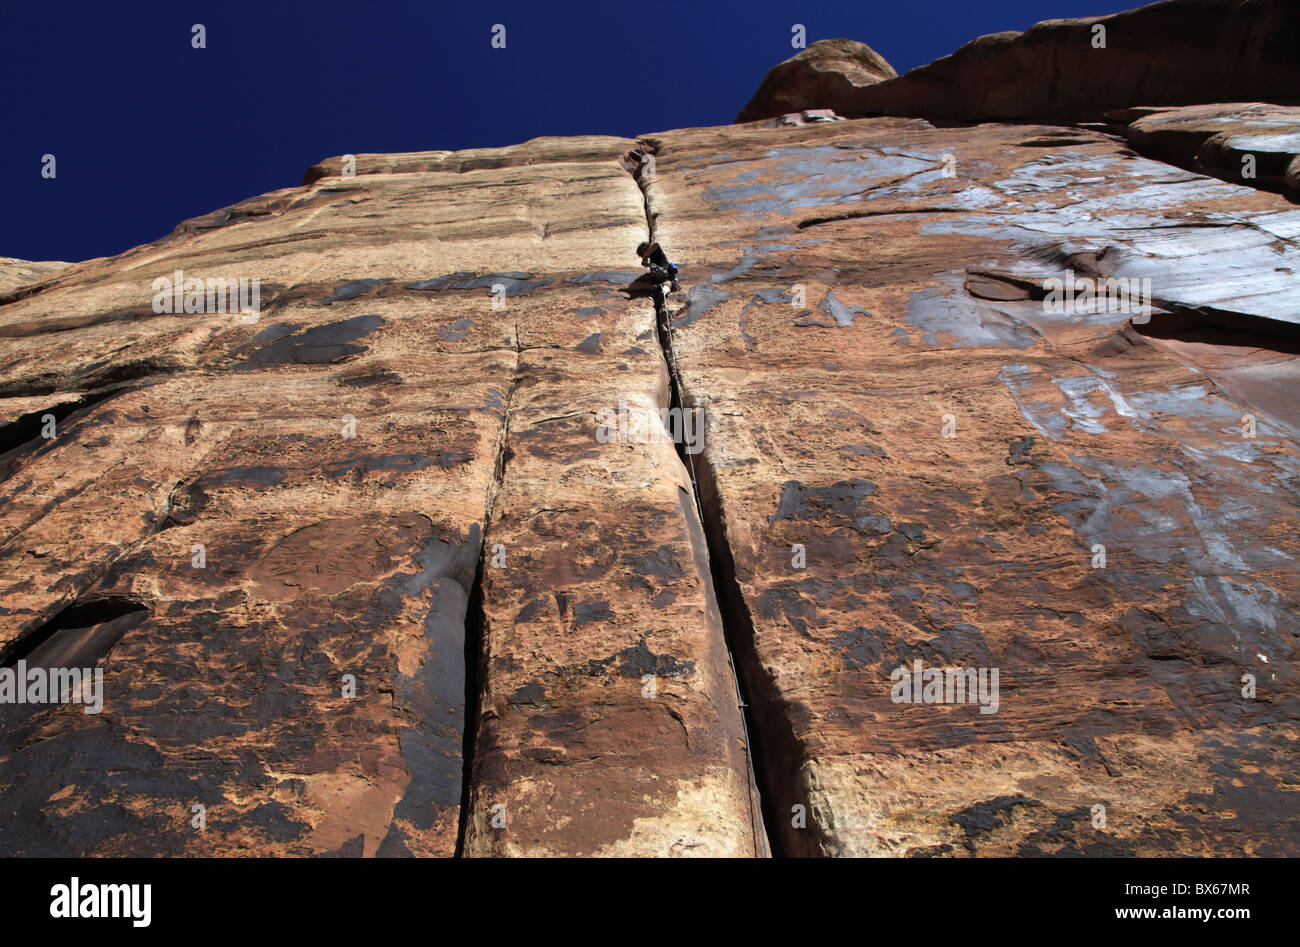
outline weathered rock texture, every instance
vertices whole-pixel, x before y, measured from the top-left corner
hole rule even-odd
[[[1297,622],[1295,398],[1297,363],[1285,333],[1295,321],[1300,214],[1278,196],[1236,187],[1132,155],[1114,138],[1017,125],[940,130],[918,120],[872,119],[780,132],[744,128],[687,130],[652,136],[658,176],[649,190],[658,239],[688,261],[693,285],[672,313],[687,402],[707,407],[706,502],[734,561],[731,594],[764,775],[762,784],[778,849],[794,854],[1287,853],[1297,849],[1295,642]],[[1142,335],[1127,312],[1060,316],[1044,311],[1042,280],[1066,273],[1149,278],[1158,312],[1143,329],[1174,336],[1171,346]],[[890,672],[919,660],[927,667],[1000,668],[1000,708],[892,702]],[[791,827],[792,806],[811,812],[807,829]],[[1245,673],[1261,685],[1253,700],[1241,695]],[[1241,417],[1257,419],[1257,437],[1243,438]],[[1092,826],[1096,805],[1105,806],[1105,829]],[[806,549],[806,568],[792,564],[796,545]]]
[[[12,258],[0,258],[0,299],[8,297],[30,285],[41,281],[43,277],[56,273],[69,264],[59,261],[30,261]]]
[[[541,139],[510,148],[330,158],[291,187],[186,222],[159,242],[26,282],[0,299],[0,667],[103,667],[104,708],[0,704],[0,853],[8,855],[1171,855],[1300,853],[1300,701],[1297,697],[1300,212],[1281,194],[1229,172],[1243,153],[1294,154],[1288,115],[1255,103],[1185,111],[1132,100],[1097,128],[1018,124],[942,127],[908,116],[730,126],[621,138]],[[257,317],[195,297],[189,311],[157,312],[155,283],[183,277],[261,280]],[[893,678],[920,666],[998,676],[996,701],[903,701]],[[1050,279],[1130,280],[1148,308],[1052,310]],[[659,304],[636,272],[636,245],[653,237],[682,268],[683,293]],[[677,451],[659,413],[685,404],[706,419],[700,453]]]
[[[845,116],[894,115],[966,120],[1101,121],[1105,111],[1137,105],[1165,106],[1225,102],[1273,101],[1300,98],[1300,8],[1290,0],[1166,0],[1136,10],[1100,17],[1043,21],[1025,32],[1003,32],[979,37],[950,55],[888,81],[865,85],[849,70],[838,82],[830,74],[834,62],[823,65],[813,101],[800,96],[808,84],[804,72],[770,73],[749,105],[738,115],[737,122],[768,118],[799,108],[829,108]],[[786,97],[800,95],[799,106],[779,107]]]
[[[178,227],[174,236],[115,258],[72,267],[56,285],[3,307],[4,496],[0,506],[4,659],[11,665],[42,640],[100,643],[108,683],[103,715],[68,706],[6,718],[0,778],[0,845],[6,853],[149,853],[452,854],[458,842],[467,707],[482,702],[481,733],[467,852],[748,854],[756,850],[743,733],[698,523],[672,443],[597,445],[593,419],[599,407],[649,409],[668,397],[652,303],[618,293],[647,229],[642,194],[622,163],[634,141],[593,138],[530,143],[515,149],[360,163],[357,178],[310,174],[315,183],[254,199]],[[235,313],[154,313],[152,281],[179,270],[192,277],[258,277],[265,295],[256,324]],[[485,541],[506,556],[468,614]],[[485,692],[466,693],[465,628],[471,627],[471,659]],[[506,805],[506,829],[482,836],[482,820],[494,804]],[[655,700],[643,696],[643,674],[662,678]],[[59,653],[91,663],[101,655],[65,647]],[[57,436],[41,438],[42,417],[54,414]],[[206,829],[191,825],[194,804],[206,806]],[[132,627],[102,648],[125,617]]]
[[[1233,182],[1287,193],[1294,197],[1300,194],[1300,108],[1255,103],[1191,106],[1167,109],[1133,110],[1142,113],[1127,125],[1125,132],[1129,142],[1143,154]]]
[[[770,70],[753,97],[736,119],[740,122],[777,117],[789,113],[826,107],[830,103],[844,101],[859,89],[897,76],[896,71],[885,59],[864,43],[846,39],[819,40]]]

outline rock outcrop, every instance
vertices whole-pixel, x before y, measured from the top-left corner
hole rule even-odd
[[[1281,191],[1294,164],[1292,114],[1263,102],[1190,109],[1133,100],[1092,126],[988,123],[968,128],[903,116],[834,121],[811,104],[780,107],[789,120],[647,134],[540,139],[509,148],[335,157],[311,167],[302,183],[185,222],[160,241],[24,283],[0,298],[0,847],[4,855],[1298,855],[1300,555],[1300,212]],[[100,667],[100,713],[86,687],[57,704],[12,700],[14,672]],[[638,273],[636,246],[653,238],[681,268],[682,292],[661,300]],[[1232,172],[1253,153],[1265,183]]]
[[[1166,0],[1131,11],[1100,17],[1043,21],[1023,33],[1005,32],[979,37],[950,55],[891,80],[870,84],[853,81],[856,73],[847,71],[838,82],[828,73],[836,67],[829,61],[818,75],[817,99],[774,111],[759,103],[781,102],[785,94],[800,95],[807,81],[803,72],[772,73],[736,121],[744,122],[802,108],[829,108],[844,116],[888,115],[972,121],[1100,122],[1107,111],[1138,105],[1165,106],[1231,102],[1300,100],[1300,8],[1288,0]]]
[[[1128,140],[1139,152],[1180,166],[1241,184],[1300,195],[1300,107],[1287,107],[1258,103],[1233,103],[1162,109],[1129,110],[1138,114],[1124,129]]]
[[[7,297],[65,268],[69,264],[59,261],[30,261],[11,258],[0,258],[0,299]]]
[[[825,108],[837,102],[848,101],[858,90],[897,76],[896,71],[884,58],[864,43],[846,39],[819,40],[773,68],[764,78],[754,96],[737,117],[737,122],[774,118],[787,114]]]

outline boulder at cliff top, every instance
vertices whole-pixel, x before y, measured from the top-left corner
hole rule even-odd
[[[896,71],[884,58],[864,43],[846,39],[820,40],[771,69],[764,78],[754,96],[737,117],[737,122],[774,118],[790,113],[833,107],[856,90],[897,76]]]
[[[1102,17],[1047,20],[1022,33],[1006,32],[979,37],[950,55],[891,80],[870,84],[855,81],[849,72],[837,81],[828,74],[832,61],[818,77],[820,100],[797,107],[825,107],[847,116],[890,115],[967,120],[1100,121],[1105,111],[1137,105],[1177,105],[1222,102],[1276,101],[1300,97],[1300,7],[1289,0],[1166,0],[1135,10]],[[800,93],[805,72],[773,70],[759,88],[764,102],[781,102],[787,86],[791,95]],[[755,108],[758,94],[736,120],[740,122],[774,116]]]

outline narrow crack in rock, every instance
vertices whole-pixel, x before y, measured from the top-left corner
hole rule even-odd
[[[768,833],[766,825],[773,815],[765,805],[760,786],[770,786],[771,775],[764,773],[760,784],[763,756],[752,735],[756,731],[761,741],[763,735],[753,725],[756,714],[747,699],[735,658],[735,639],[746,630],[752,639],[752,625],[747,618],[737,618],[734,606],[739,596],[731,594],[721,595],[720,590],[730,591],[735,579],[723,565],[733,562],[721,522],[711,522],[706,515],[706,508],[702,498],[694,457],[685,441],[685,404],[672,333],[672,319],[668,310],[665,293],[657,292],[653,295],[656,318],[656,338],[669,375],[669,408],[684,418],[679,428],[683,435],[676,445],[678,457],[691,481],[696,514],[708,553],[710,575],[700,577],[712,584],[712,600],[717,604],[723,630],[723,638],[744,732],[744,754],[747,762],[751,817],[756,858],[782,854]],[[655,240],[655,222],[649,206],[648,185],[641,177],[642,165],[638,163],[630,172],[642,190],[650,242]],[[653,155],[654,147],[642,142],[645,153]],[[700,453],[702,465],[707,466],[707,450]]]
[[[498,495],[504,479],[510,431],[510,410],[519,380],[523,348],[516,322],[515,335],[516,361],[502,409],[502,421],[497,443],[494,471],[484,509],[481,542],[474,579],[466,606],[464,645],[465,679],[461,795],[455,852],[455,857],[463,859],[469,820],[480,709],[482,702],[482,689],[486,681],[488,658],[484,633],[486,619],[483,588],[484,563],[492,551],[487,539]]]

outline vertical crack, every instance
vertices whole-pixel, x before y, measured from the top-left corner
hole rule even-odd
[[[480,686],[485,676],[483,640],[483,594],[482,585],[484,561],[489,551],[485,527],[483,534],[483,543],[467,605],[463,648],[465,673],[461,789],[455,857],[463,857],[468,821],[480,701]]]
[[[753,674],[740,671],[756,661],[753,651],[753,628],[734,577],[734,562],[725,535],[720,503],[706,503],[694,459],[683,436],[676,444],[678,456],[691,481],[696,515],[702,525],[708,554],[710,591],[720,613],[725,647],[743,727],[755,855],[761,857],[784,855],[776,836],[770,836],[766,826],[779,823],[763,790],[770,790],[771,782],[762,745],[769,714],[759,714],[746,697]],[[672,335],[673,329],[665,292],[654,293],[657,339],[668,372],[670,406],[683,421],[678,430],[685,431],[685,399]],[[624,159],[624,165],[642,190],[650,242],[655,240],[655,221],[649,206],[648,181],[642,179],[644,156],[654,154],[654,146],[644,142]],[[707,448],[699,456],[710,489],[712,479]],[[741,669],[737,664],[737,655],[741,657]]]
[[[507,462],[511,406],[518,383],[523,349],[518,325],[516,321],[515,344],[516,362],[502,410],[502,421],[498,439],[493,475],[484,509],[481,549],[466,608],[464,646],[465,686],[465,706],[462,740],[462,762],[461,797],[455,857],[464,858],[469,818],[478,735],[482,688],[485,681],[488,656],[484,630],[486,622],[483,586],[485,562],[493,552],[488,537]]]
[[[761,792],[762,811],[772,853],[779,857],[809,857],[827,854],[829,843],[819,821],[813,817],[812,804],[801,782],[801,769],[806,754],[793,726],[793,709],[759,659],[752,616],[737,577],[734,558],[726,536],[725,513],[712,462],[706,449],[700,456],[697,485],[701,514],[710,555],[711,571],[738,688],[743,700],[753,777]],[[791,819],[796,804],[803,807],[807,825],[798,829]]]

